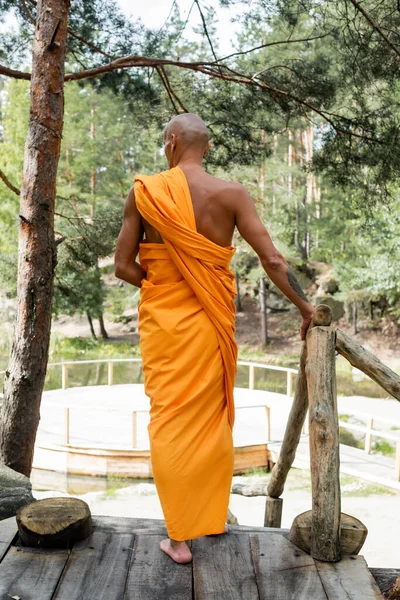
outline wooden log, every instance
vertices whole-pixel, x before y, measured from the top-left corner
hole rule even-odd
[[[361,370],[395,398],[400,401],[400,376],[389,368],[370,352],[364,348],[341,330],[337,328],[336,335],[336,350],[349,361],[351,365]]]
[[[76,498],[64,497],[42,499],[24,506],[17,512],[16,517],[21,543],[26,546],[53,548],[62,548],[71,547],[73,543],[82,540],[92,534],[93,530],[90,509],[86,502]]]
[[[339,467],[339,433],[336,394],[335,359],[335,330],[325,327],[316,327],[307,333],[307,361],[306,370],[309,405],[310,464],[312,488],[312,530],[311,553],[313,558],[324,561],[333,562],[340,560],[340,490]]]
[[[308,399],[307,384],[305,372],[306,356],[306,343],[304,342],[301,352],[299,369],[296,381],[295,392],[293,401],[284,437],[278,459],[272,471],[270,481],[268,487],[268,496],[272,498],[277,498],[282,494],[288,473],[293,463],[297,447],[300,439],[301,433],[308,407]],[[319,305],[317,308],[309,328],[317,326],[327,326],[331,324],[332,316],[331,309],[326,305]]]
[[[237,494],[245,496],[267,496],[267,489],[266,484],[259,483],[247,484],[234,483],[231,488],[231,494]]]
[[[264,519],[264,525],[267,527],[281,528],[283,501],[283,498],[272,498],[268,496],[266,500],[265,514]]]
[[[368,531],[365,525],[354,517],[343,513],[341,514],[340,537],[340,542],[342,555],[357,555],[360,551],[365,541]],[[309,554],[311,553],[311,538],[312,516],[312,511],[307,511],[300,514],[294,519],[288,538],[291,542]]]

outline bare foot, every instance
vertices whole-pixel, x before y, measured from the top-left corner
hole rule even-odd
[[[188,546],[185,541],[176,541],[168,538],[161,541],[160,544],[160,549],[173,559],[176,562],[181,564],[188,563],[192,561],[192,555]]]

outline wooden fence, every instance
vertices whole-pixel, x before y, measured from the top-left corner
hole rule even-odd
[[[293,402],[279,456],[274,466],[268,486],[264,526],[281,527],[282,501],[281,497],[289,470],[292,465],[308,411],[309,416],[310,464],[312,491],[312,509],[309,513],[309,536],[298,530],[306,528],[307,519],[301,514],[294,523],[291,531],[292,541],[310,552],[315,559],[331,562],[340,560],[343,546],[351,537],[351,526],[359,537],[360,532],[355,520],[343,537],[341,507],[339,449],[339,423],[337,407],[335,361],[335,351],[339,352],[354,366],[365,373],[398,400],[400,400],[400,377],[369,352],[341,331],[331,327],[332,315],[329,306],[320,305],[317,309],[302,349]],[[370,451],[370,439],[376,434],[370,421],[367,427],[366,451]],[[397,475],[400,475],[399,454],[397,458]],[[346,515],[346,526],[351,518]],[[298,540],[306,540],[304,545]],[[355,547],[350,544],[353,553]],[[349,428],[354,426],[344,424]]]

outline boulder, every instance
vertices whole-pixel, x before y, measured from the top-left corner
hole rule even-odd
[[[32,485],[28,477],[11,469],[4,464],[0,462],[0,521],[15,515],[20,508],[29,503],[36,501],[32,494]]]
[[[328,305],[331,309],[332,313],[332,321],[340,320],[339,319],[344,316],[345,312],[344,303],[340,301],[329,295],[320,295],[315,298],[315,302],[314,303],[316,307],[320,304],[324,304]]]

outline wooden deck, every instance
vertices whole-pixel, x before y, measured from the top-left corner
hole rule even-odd
[[[344,558],[340,563],[330,564],[316,561],[288,541],[286,530],[234,526],[228,535],[197,538],[191,542],[193,562],[187,565],[177,565],[159,550],[159,541],[167,535],[163,521],[148,519],[135,519],[94,516],[94,534],[68,550],[48,550],[22,547],[19,543],[15,517],[0,522],[0,599],[18,598],[24,600],[325,600],[375,600],[383,597],[362,556]]]

